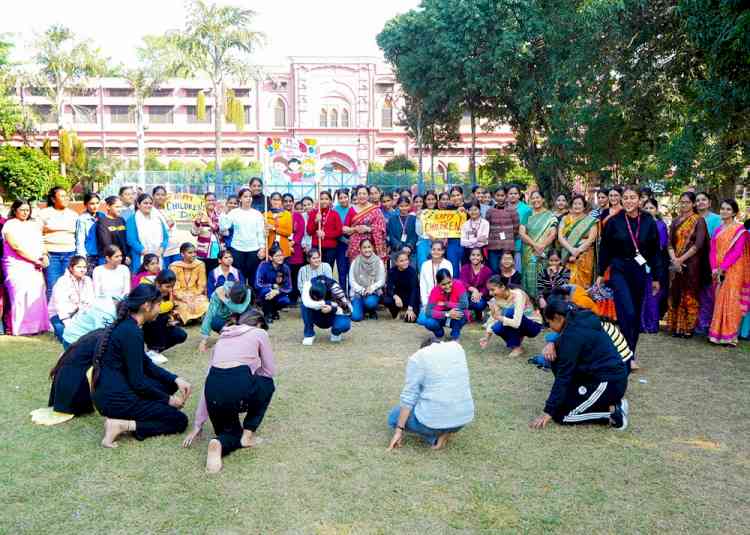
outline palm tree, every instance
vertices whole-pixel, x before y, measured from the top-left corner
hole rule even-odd
[[[53,105],[57,115],[58,133],[64,129],[63,121],[65,100],[73,90],[84,87],[88,79],[104,69],[105,61],[98,48],[94,48],[89,41],[79,41],[68,27],[53,25],[35,39],[33,44],[36,69],[34,83],[41,87]],[[66,164],[60,159],[61,174],[66,176]]]
[[[225,80],[230,77],[240,80],[252,77],[257,78],[259,74],[249,61],[252,53],[265,43],[265,35],[250,28],[255,15],[254,11],[232,6],[220,6],[209,4],[202,0],[191,0],[188,9],[186,28],[173,34],[183,56],[186,68],[194,74],[202,74],[208,77],[212,83],[214,102],[213,108],[215,133],[215,170],[221,170],[222,143],[222,126],[225,113],[224,106],[226,95]]]

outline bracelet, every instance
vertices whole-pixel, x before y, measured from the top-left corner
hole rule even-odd
[[[401,431],[404,432],[405,432],[405,427],[401,426],[398,426],[397,424],[396,428]]]

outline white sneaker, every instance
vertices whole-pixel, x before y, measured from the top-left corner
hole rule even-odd
[[[337,335],[331,334],[330,337],[330,341],[333,343],[337,343],[341,342],[343,338],[341,334]]]
[[[315,338],[314,336],[310,337],[305,337],[302,342],[302,345],[309,346],[313,345]]]
[[[162,354],[152,350],[148,350],[146,353],[149,358],[151,359],[154,364],[163,364],[168,362],[168,358]]]

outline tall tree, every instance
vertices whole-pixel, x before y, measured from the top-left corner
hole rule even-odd
[[[63,122],[66,99],[77,89],[82,89],[89,78],[104,69],[105,61],[99,50],[88,41],[78,39],[68,27],[53,25],[35,39],[33,45],[35,62],[37,69],[34,83],[44,91],[52,104],[57,115],[58,131],[66,128]],[[62,176],[66,174],[65,164],[61,160],[60,167]]]
[[[212,84],[214,103],[213,109],[215,133],[215,169],[221,169],[222,146],[222,130],[225,113],[226,90],[225,83],[228,78],[245,79],[258,76],[259,72],[250,62],[252,53],[265,42],[265,34],[251,29],[256,12],[233,6],[219,6],[215,4],[208,4],[202,0],[190,0],[185,28],[173,34],[177,44],[183,55],[186,67],[195,74],[207,75]]]

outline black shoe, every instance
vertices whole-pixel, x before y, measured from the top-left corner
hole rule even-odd
[[[627,400],[624,399],[614,407],[615,409],[610,416],[610,426],[616,430],[623,431],[628,428],[628,418],[629,406]]]
[[[280,318],[280,316],[278,312],[274,312],[272,315],[272,319],[275,320],[279,320]]]

